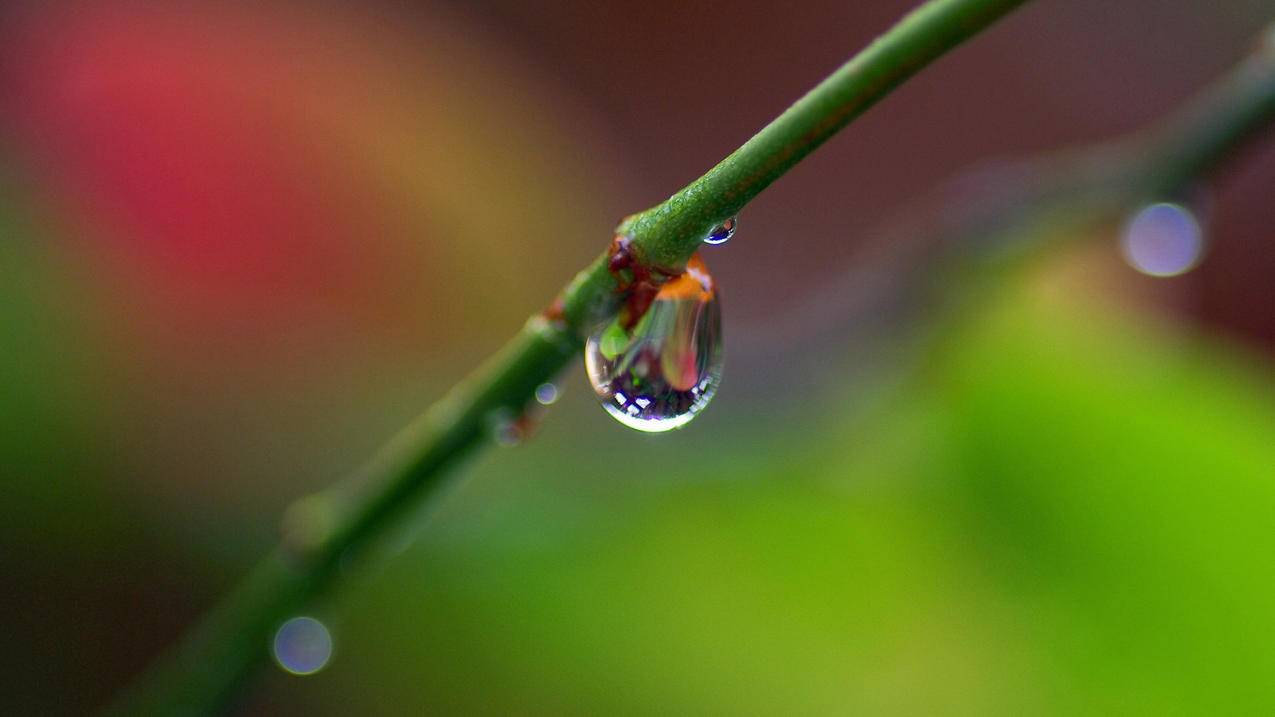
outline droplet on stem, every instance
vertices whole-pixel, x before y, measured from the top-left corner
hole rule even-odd
[[[710,402],[719,384],[722,366],[721,311],[717,288],[698,254],[692,257],[685,272],[662,285],[649,307],[631,329],[625,329],[619,318],[590,336],[585,348],[586,370],[599,400],[610,415],[625,425],[646,432],[665,432],[685,425]]]
[[[502,408],[495,411],[488,416],[488,427],[495,442],[502,447],[513,447],[519,445],[524,437],[524,426],[518,415],[507,409]]]
[[[559,399],[560,392],[557,386],[552,383],[543,383],[535,390],[535,397],[538,403],[546,406],[551,405]]]
[[[733,237],[737,227],[737,217],[731,217],[715,227],[709,233],[705,238],[704,243],[712,245],[723,244]]]

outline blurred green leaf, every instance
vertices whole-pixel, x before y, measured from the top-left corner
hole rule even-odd
[[[1053,304],[1015,292],[947,338],[925,371],[872,416],[846,417],[837,409],[811,419],[819,432],[782,432],[758,449],[704,451],[664,467],[655,480],[617,476],[608,455],[534,444],[486,463],[476,478],[482,501],[460,495],[414,548],[347,603],[338,628],[339,657],[323,681],[290,687],[321,701],[337,693],[378,715],[421,709],[532,714],[1167,713],[1265,712],[1275,706],[1269,645],[1275,637],[1269,527],[1275,512],[1275,395],[1259,367],[1219,348],[1086,306]],[[580,497],[582,481],[611,482]]]

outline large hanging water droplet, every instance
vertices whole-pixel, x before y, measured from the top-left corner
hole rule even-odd
[[[719,384],[722,366],[721,309],[715,284],[697,254],[688,264],[686,272],[663,285],[647,310],[631,329],[625,329],[619,318],[591,336],[585,347],[586,370],[597,395],[607,412],[625,425],[645,432],[664,432],[683,426],[695,417],[711,400]]]
[[[716,245],[726,243],[735,233],[738,221],[736,217],[732,217],[713,228],[705,238],[704,243],[712,245]]]

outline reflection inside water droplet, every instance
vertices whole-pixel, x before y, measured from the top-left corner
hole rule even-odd
[[[722,244],[728,241],[735,233],[737,226],[737,217],[731,217],[715,227],[709,233],[704,239],[704,243],[712,245]]]
[[[314,674],[324,668],[329,661],[332,653],[332,638],[326,626],[314,618],[301,616],[293,618],[285,622],[276,632],[273,643],[273,654],[280,667],[291,674],[303,676]]]
[[[1128,264],[1139,272],[1156,277],[1170,277],[1182,274],[1193,268],[1202,256],[1204,248],[1203,234],[1199,223],[1194,214],[1186,207],[1170,203],[1158,203],[1142,208],[1128,222],[1121,237],[1121,250]]]
[[[631,330],[626,330],[617,319],[590,337],[585,348],[586,369],[597,396],[608,413],[625,425],[645,432],[664,432],[685,425],[710,402],[720,381],[722,362],[720,301],[712,279],[697,254],[688,264],[686,272],[662,286],[647,311]]]

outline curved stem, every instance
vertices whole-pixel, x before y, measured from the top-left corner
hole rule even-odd
[[[572,280],[549,315],[534,315],[508,346],[388,443],[357,476],[322,493],[297,502],[285,517],[283,542],[246,579],[168,654],[121,696],[110,713],[123,715],[200,714],[216,710],[267,657],[274,628],[332,587],[344,564],[361,556],[380,537],[438,491],[451,469],[491,438],[497,423],[521,415],[541,383],[552,380],[581,349],[583,327],[616,311],[620,297],[605,254]],[[904,19],[708,173],[656,207],[627,219],[618,230],[630,236],[638,259],[665,267],[681,267],[713,225],[738,211],[757,194],[877,100],[935,58],[987,26],[1025,0],[932,0]],[[1272,66],[1265,64],[1265,83],[1244,85],[1241,91],[1221,94],[1179,120],[1177,129],[1163,133],[1171,141],[1210,143],[1211,149],[1192,152],[1200,161],[1179,166],[1176,173],[1196,175],[1213,164],[1273,112]],[[1245,122],[1233,122],[1236,106],[1258,107]],[[1164,156],[1178,148],[1161,142],[1150,150]]]
[[[791,106],[786,111],[711,170],[661,204],[629,219],[621,227],[621,233],[632,236],[647,261],[660,266],[680,266],[715,225],[739,212],[754,197],[856,117],[932,61],[1024,2],[1020,0],[957,1],[930,2],[920,6]]]
[[[1263,34],[1263,40],[1237,68],[1206,90],[1150,137],[1145,152],[1150,158],[1146,171],[1151,189],[1163,193],[1178,191],[1217,165],[1245,141],[1267,125],[1275,111],[1275,23]]]

